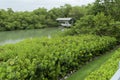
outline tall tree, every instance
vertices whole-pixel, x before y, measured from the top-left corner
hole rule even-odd
[[[120,11],[120,8],[119,10],[120,6],[120,0],[96,0],[92,8],[92,12],[95,16],[97,13],[103,12],[106,14],[104,15],[109,15],[113,17],[111,18],[115,18],[113,19],[120,21],[120,16],[119,18],[120,14],[119,15]]]

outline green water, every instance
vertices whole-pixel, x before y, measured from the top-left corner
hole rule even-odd
[[[62,29],[58,28],[44,28],[46,29],[42,29],[30,30],[26,30],[12,31],[8,31],[0,32],[0,45],[8,44],[13,43],[14,43],[18,42],[27,38],[41,37],[47,36],[45,37],[49,37],[55,34]]]

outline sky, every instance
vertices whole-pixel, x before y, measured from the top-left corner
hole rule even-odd
[[[54,7],[59,7],[64,5],[65,4],[72,4],[70,5],[74,6],[78,5],[76,6],[86,5],[90,3],[92,3],[96,0],[0,0],[0,9],[4,9],[11,8],[15,11],[27,11],[25,10],[30,11],[31,11],[38,8],[43,7],[48,9],[49,10]]]

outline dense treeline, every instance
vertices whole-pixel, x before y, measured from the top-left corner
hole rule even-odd
[[[120,8],[119,10],[120,6],[120,0],[97,0],[92,4],[94,5],[90,5],[88,6],[89,8],[87,11],[87,15],[84,16],[79,20],[75,23],[75,27],[74,25],[69,31],[68,30],[66,34],[68,35],[68,34],[72,35],[79,34],[83,33],[94,34],[102,36],[103,35],[115,37],[119,39],[120,39],[120,16],[119,12],[120,14]]]
[[[119,15],[120,11],[120,8],[119,10],[120,6],[120,0],[96,0],[93,7],[92,6],[91,13],[95,15],[96,15],[101,12],[105,12],[103,13],[108,16],[108,15],[112,17],[114,19],[118,21],[120,21],[120,13]]]
[[[46,27],[57,27],[58,25],[57,21],[56,23],[56,18],[61,17],[72,17],[76,19],[74,20],[80,19],[78,18],[85,16],[83,15],[87,14],[87,7],[83,6],[79,7],[80,6],[76,6],[72,7],[71,5],[67,4],[58,8],[54,8],[48,11],[47,9],[43,8],[39,8],[30,12],[26,11],[22,12],[23,11],[15,12],[10,8],[9,8],[6,10],[1,9],[0,12],[0,31],[4,31],[7,30],[5,31],[15,30],[19,30],[23,29],[21,30],[28,29],[38,29]]]
[[[65,5],[58,8],[54,8],[48,11],[47,9],[43,8],[39,8],[30,12],[26,11],[22,12],[23,11],[15,12],[9,8],[6,10],[1,9],[0,12],[0,31],[20,30],[29,29],[38,29],[46,27],[56,27],[59,25],[56,21],[56,18],[61,17],[73,17],[76,22],[74,27],[72,27],[68,32],[67,30],[67,34],[73,34],[71,35],[85,33],[90,33],[100,35],[107,35],[114,36],[118,38],[120,37],[120,35],[118,34],[120,31],[120,26],[119,28],[120,22],[120,8],[119,10],[120,5],[120,3],[119,5],[120,0],[97,0],[92,4],[90,4],[86,6],[74,6],[74,7],[68,4]]]

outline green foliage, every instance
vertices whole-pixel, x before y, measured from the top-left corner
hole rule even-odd
[[[81,35],[79,36],[73,36],[59,37],[48,39],[50,38],[44,38],[38,39],[40,38],[25,40],[19,43],[10,45],[0,46],[0,79],[3,80],[7,80],[5,79],[12,80],[55,80],[59,79],[74,70],[76,70],[80,67],[87,62],[88,62],[94,58],[95,57],[101,55],[106,51],[114,47],[116,43],[116,39],[115,38],[107,37],[101,37],[93,35]]]
[[[117,70],[118,68],[118,64],[120,60],[120,56],[119,58],[120,54],[120,48],[114,52],[112,57],[107,61],[97,70],[93,72],[92,71],[88,77],[87,76],[85,80],[110,80],[110,79],[114,74]]]
[[[44,22],[43,24],[42,20],[40,22],[40,18],[41,20],[42,18],[45,22],[45,20],[43,16],[39,16],[32,12],[26,12],[28,11],[24,12],[13,12],[11,11],[10,13],[11,8],[10,10],[8,9],[7,11],[3,10],[0,10],[1,14],[0,19],[0,29],[1,31],[6,30],[6,31],[15,30],[19,30],[24,29],[22,30],[27,29],[39,29],[44,27]],[[1,18],[2,15],[3,17],[6,16],[6,18]]]
[[[22,12],[22,11],[15,12],[10,8],[9,8],[6,10],[1,9],[0,12],[0,31],[4,31],[4,30],[8,31],[13,30],[19,30],[23,29],[21,30],[28,29],[38,29],[46,27],[58,27],[59,24],[57,23],[56,19],[60,17],[62,18],[67,17],[71,17],[75,19],[76,20],[80,19],[80,18],[86,14],[88,9],[84,6],[76,6],[72,7],[71,5],[67,4],[65,4],[65,5],[58,8],[54,8],[50,10],[48,10],[44,8],[39,8],[34,10],[30,12],[26,11]]]
[[[69,11],[68,16],[69,16],[75,19],[76,20],[78,20],[85,15],[86,15],[87,10],[85,6],[76,6],[72,7],[73,8]]]
[[[91,7],[91,12],[90,13],[95,15],[102,12],[106,14],[104,15],[110,16],[117,21],[120,21],[120,13],[119,15],[120,11],[120,8],[119,10],[120,5],[120,3],[119,5],[120,0],[96,0],[95,3],[94,2],[92,9]]]
[[[114,21],[110,16],[106,16],[102,13],[101,13],[97,15],[93,18],[94,22],[95,30],[95,34],[102,35],[110,35],[109,32],[111,27],[113,29],[113,26],[110,24],[114,22]],[[113,31],[114,31],[115,30],[113,30]],[[93,33],[94,33],[94,32],[93,31]]]
[[[120,33],[119,35],[120,30],[120,26],[119,22],[115,22],[110,16],[105,16],[104,13],[100,13],[95,16],[93,15],[88,15],[83,17],[75,23],[75,26],[74,26],[69,30],[65,33],[68,34],[72,35],[79,34],[86,34],[86,33],[99,35],[102,36],[102,35],[116,37],[116,38],[120,38]]]

